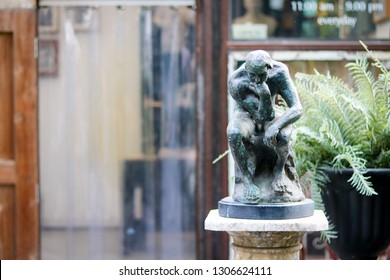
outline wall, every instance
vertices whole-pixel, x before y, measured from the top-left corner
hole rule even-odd
[[[19,8],[25,8],[32,9],[36,7],[36,0],[0,0],[0,9]]]
[[[373,38],[383,38],[383,35],[387,35],[387,39],[388,38],[390,37],[390,32],[389,34],[390,28],[390,20],[386,20],[376,25],[376,29],[373,35]]]

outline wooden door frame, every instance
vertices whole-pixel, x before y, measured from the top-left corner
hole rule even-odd
[[[196,40],[197,46],[196,54],[197,58],[197,96],[196,100],[197,116],[197,133],[196,204],[196,221],[197,259],[229,259],[229,239],[227,233],[223,232],[204,231],[204,221],[210,210],[217,208],[219,200],[228,195],[228,166],[227,157],[215,164],[211,162],[227,149],[227,137],[226,133],[227,121],[227,87],[226,80],[227,70],[226,41],[224,27],[220,22],[224,22],[226,2],[203,0],[196,0],[197,19],[197,36]]]
[[[0,33],[12,34],[12,73],[13,113],[13,129],[14,155],[12,159],[8,160],[6,168],[0,169],[0,183],[12,185],[14,189],[15,206],[14,239],[15,259],[39,259],[39,206],[38,183],[38,143],[37,104],[37,67],[35,51],[36,25],[36,9],[23,9],[13,8],[15,9],[0,10]]]

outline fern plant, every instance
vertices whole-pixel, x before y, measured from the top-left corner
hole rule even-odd
[[[355,61],[345,64],[353,80],[353,86],[349,86],[346,82],[337,77],[318,73],[312,74],[297,73],[295,77],[295,83],[304,108],[304,115],[296,124],[293,139],[293,144],[296,155],[297,172],[303,184],[311,187],[311,194],[317,209],[325,210],[323,204],[320,193],[327,180],[326,168],[340,169],[345,168],[353,168],[353,174],[349,181],[354,188],[362,195],[376,195],[369,178],[366,174],[367,168],[390,168],[390,111],[389,106],[390,74],[381,61],[361,42],[366,52],[362,55],[358,55]],[[334,236],[334,231],[323,232],[323,236],[327,241]],[[379,75],[374,75],[374,68],[379,70]]]

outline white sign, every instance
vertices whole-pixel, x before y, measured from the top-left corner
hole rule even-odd
[[[233,24],[232,27],[232,38],[238,40],[247,40],[266,39],[267,37],[267,30],[268,28],[266,24],[258,24],[247,23],[243,24]]]

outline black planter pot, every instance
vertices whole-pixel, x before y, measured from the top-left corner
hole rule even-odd
[[[322,193],[325,208],[331,223],[334,225],[337,232],[337,238],[331,240],[329,247],[337,254],[340,259],[358,259],[362,260],[371,259],[377,259],[379,254],[385,250],[390,244],[390,169],[369,169],[367,175],[371,177],[371,181],[378,195],[368,196],[361,195],[347,182],[352,174],[352,169],[345,169],[341,172],[327,171],[330,181]]]

